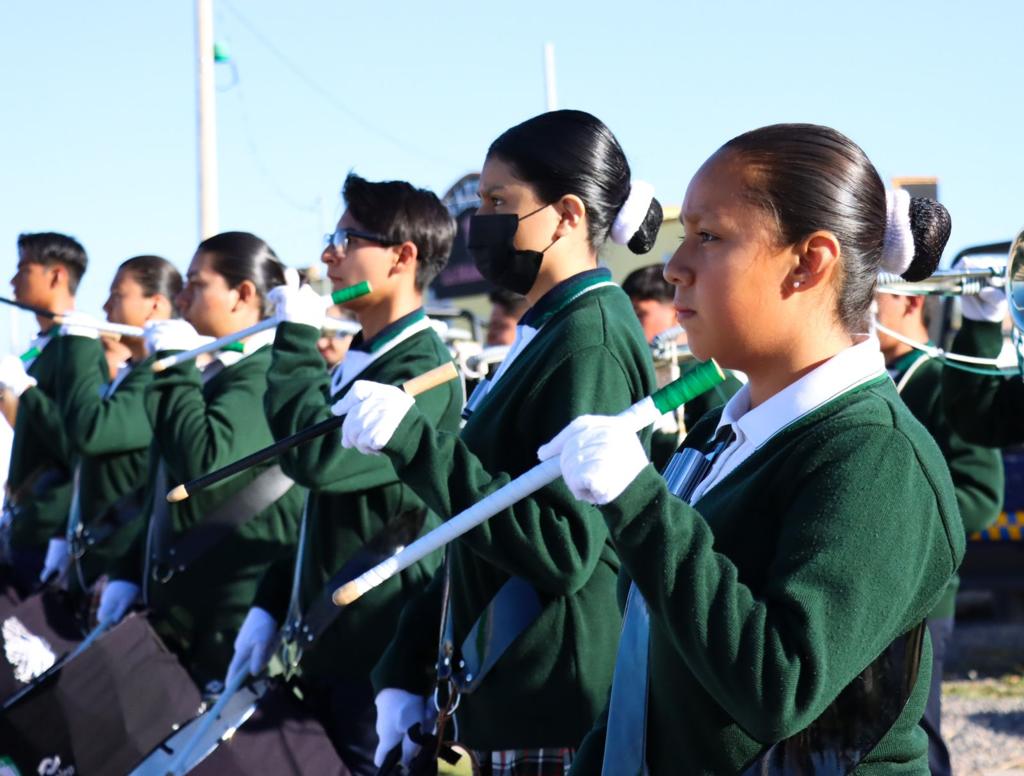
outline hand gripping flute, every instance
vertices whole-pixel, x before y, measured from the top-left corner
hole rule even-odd
[[[260,332],[278,326],[278,321],[272,317],[263,320],[254,325],[204,344],[191,350],[174,354],[154,362],[152,368],[154,372],[160,372],[181,363],[194,359],[200,355],[221,349],[228,345]],[[371,291],[371,287],[368,282],[364,281],[358,284],[337,290],[328,297],[324,297],[325,303],[329,297],[331,304],[342,304],[365,295]],[[345,330],[347,322],[341,321],[335,321],[340,330]],[[329,324],[334,319],[327,319]]]
[[[366,593],[448,543],[560,477],[560,463],[557,456],[545,460],[407,546],[405,549],[337,589],[333,595],[334,604],[343,607],[349,605]],[[700,365],[691,373],[669,384],[620,413],[619,417],[630,418],[637,433],[653,424],[664,415],[722,382],[726,378],[719,366],[712,360]]]

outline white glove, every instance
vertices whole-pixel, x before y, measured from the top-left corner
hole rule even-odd
[[[414,403],[414,398],[398,387],[358,379],[343,398],[332,406],[332,414],[337,415],[347,415],[342,427],[341,440],[345,448],[355,448],[365,454],[378,454],[387,445],[405,416]]]
[[[20,397],[28,388],[37,385],[37,381],[26,372],[24,365],[20,358],[14,355],[6,355],[0,361],[0,383],[7,391],[16,397]]]
[[[56,580],[62,578],[70,565],[71,559],[67,541],[62,538],[50,538],[42,570],[39,576],[40,582],[46,582],[55,575]]]
[[[267,298],[275,306],[274,318],[277,323],[287,322],[303,324],[319,330],[323,327],[327,309],[332,304],[330,300],[318,295],[309,284],[297,288],[289,285],[279,285],[269,291]]]
[[[144,339],[148,354],[164,351],[186,351],[194,349],[203,343],[207,339],[200,336],[187,321],[179,319],[148,321],[144,328]]]
[[[576,419],[553,439],[538,450],[538,457],[543,460],[559,455],[562,476],[575,498],[597,505],[606,504],[618,497],[649,462],[630,420],[611,416],[596,416],[588,415]]]
[[[257,676],[267,664],[272,653],[278,628],[278,624],[270,613],[259,607],[251,607],[239,630],[234,643],[234,654],[227,672],[226,685],[242,668],[247,668],[250,676]]]
[[[63,323],[61,327],[61,335],[86,337],[93,339],[99,339],[99,331],[97,327],[100,322],[90,316],[75,312],[70,312],[62,316]]]
[[[978,295],[964,295],[960,297],[962,315],[969,320],[996,323],[1001,323],[1008,313],[1008,305],[1004,289],[990,286],[984,286]],[[1005,265],[1005,259],[977,258],[968,256],[963,258],[954,265],[953,270],[968,271],[993,268],[1001,270]]]
[[[97,619],[99,623],[107,622],[116,623],[120,621],[139,597],[141,591],[139,586],[128,581],[115,579],[108,582],[102,593],[97,613]]]
[[[390,751],[401,741],[402,745],[402,764],[407,767],[419,751],[421,746],[410,739],[407,734],[408,730],[419,722],[424,730],[433,729],[433,721],[436,715],[429,698],[393,688],[386,688],[375,697],[376,713],[376,728],[378,743],[374,756],[374,763],[379,768]]]

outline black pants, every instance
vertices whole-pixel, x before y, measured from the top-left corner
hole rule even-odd
[[[931,686],[924,717],[921,723],[929,738],[929,766],[932,776],[951,776],[952,772],[949,753],[940,731],[941,719],[941,687],[944,661],[952,634],[954,625],[954,618],[928,619],[927,624],[931,638],[933,653]]]
[[[376,713],[373,688],[369,679],[363,680],[328,679],[320,677],[312,677],[303,681],[301,686],[305,701],[323,726],[342,760],[354,776],[374,776],[377,771],[373,759],[377,743],[376,724]]]

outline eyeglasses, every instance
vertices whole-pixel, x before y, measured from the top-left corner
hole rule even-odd
[[[376,243],[387,247],[401,244],[400,242],[389,239],[381,235],[363,231],[358,229],[338,227],[332,234],[324,234],[324,242],[325,248],[330,247],[336,250],[340,249],[346,251],[349,249],[349,242],[352,237]]]

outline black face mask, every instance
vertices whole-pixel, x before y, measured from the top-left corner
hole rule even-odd
[[[514,238],[520,221],[544,209],[546,205],[520,218],[514,214],[475,215],[471,217],[467,247],[476,267],[483,277],[498,287],[524,295],[532,288],[537,278],[545,251],[517,250],[514,246]]]

